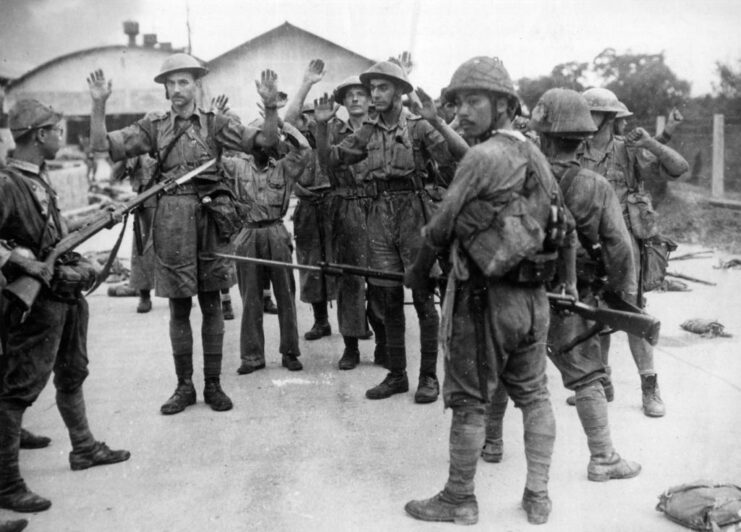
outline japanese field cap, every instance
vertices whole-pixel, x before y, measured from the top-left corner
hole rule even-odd
[[[209,72],[199,61],[190,55],[185,53],[176,53],[167,57],[162,64],[160,72],[153,80],[157,83],[163,84],[167,81],[167,76],[173,73],[183,71],[191,72],[196,79],[203,77]]]
[[[62,119],[63,115],[55,111],[49,106],[43,104],[37,100],[33,99],[24,99],[19,101],[9,110],[8,124],[14,139],[18,139],[26,133],[34,129],[55,125]]]
[[[576,91],[562,88],[553,88],[545,92],[534,107],[529,125],[532,130],[557,137],[581,139],[593,135],[597,130],[593,120],[586,99]]]
[[[403,69],[398,65],[389,61],[382,61],[375,64],[364,72],[360,74],[359,78],[364,87],[369,90],[371,80],[380,78],[389,80],[400,88],[403,94],[407,94],[413,91],[413,87],[409,81],[407,76]]]

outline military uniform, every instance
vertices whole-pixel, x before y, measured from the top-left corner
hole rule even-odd
[[[586,140],[578,157],[580,164],[586,169],[592,170],[605,177],[616,192],[630,234],[638,288],[637,304],[643,308],[645,304],[640,285],[641,267],[644,243],[642,239],[650,236],[640,234],[643,229],[633,226],[628,211],[628,204],[631,193],[643,194],[645,181],[663,171],[676,178],[687,170],[687,163],[676,152],[662,146],[662,157],[658,158],[646,150],[629,147],[624,138],[613,136],[603,151],[595,148]],[[664,406],[659,394],[653,359],[653,349],[646,340],[629,335],[629,345],[642,381],[644,412],[651,416],[664,416]],[[602,352],[606,365],[608,362],[609,337]],[[654,227],[651,236],[655,236],[658,230]],[[643,237],[638,239],[637,234]]]
[[[51,289],[44,286],[26,316],[20,307],[6,297],[1,298],[2,321],[1,325],[4,354],[0,359],[0,491],[0,507],[21,511],[40,511],[49,508],[50,502],[34,494],[26,486],[17,467],[21,420],[24,412],[38,397],[53,372],[57,406],[68,429],[72,447],[69,458],[72,469],[82,469],[95,465],[118,462],[129,459],[129,451],[112,451],[103,443],[95,440],[88,426],[82,389],[83,383],[88,375],[87,338],[88,304],[80,292],[94,281],[95,272],[91,265],[83,260],[68,258],[64,271],[74,273],[79,282],[73,282],[57,266]],[[0,173],[0,239],[28,249],[42,259],[67,232],[57,206],[56,194],[48,183],[45,168],[26,161],[10,159],[6,170]],[[13,283],[23,272],[7,263],[3,271],[8,283]]]
[[[381,118],[367,120],[360,129],[329,149],[330,166],[351,165],[366,159],[369,178],[373,181],[372,196],[368,212],[367,225],[370,247],[370,266],[375,269],[402,273],[412,265],[422,245],[420,229],[428,220],[434,209],[432,200],[423,186],[428,181],[426,159],[430,158],[443,168],[453,165],[453,159],[441,134],[426,121],[402,108],[395,124],[384,124]],[[406,369],[406,356],[404,338],[405,325],[402,289],[393,281],[370,279],[369,284],[389,288],[385,298],[384,318],[386,327],[388,367],[392,374],[403,374]],[[437,359],[437,336],[439,320],[431,289],[419,289],[412,292],[414,305],[420,321],[421,360],[420,377],[435,379]]]
[[[216,225],[202,206],[202,199],[208,196],[228,196],[226,186],[221,182],[222,177],[213,167],[187,183],[160,197],[154,218],[153,241],[155,256],[155,289],[158,296],[172,298],[192,297],[198,293],[230,288],[230,261],[208,256],[213,252],[228,253],[231,249],[228,237],[218,234]],[[151,113],[130,126],[108,134],[111,159],[116,161],[149,152],[158,159],[183,127],[188,129],[176,141],[166,160],[161,162],[162,173],[154,178],[158,181],[182,175],[212,158],[219,156],[222,150],[227,149],[243,151],[245,144],[250,147],[258,131],[244,126],[234,119],[197,108],[187,120],[176,115],[172,111]]]
[[[139,230],[141,246],[140,250],[135,239],[132,244],[131,267],[131,276],[129,282],[131,289],[138,291],[148,291],[154,289],[154,252],[151,240],[151,233],[154,216],[157,206],[157,198],[151,198],[138,208],[135,214],[138,218],[135,230]],[[150,185],[156,161],[147,155],[143,155],[127,160],[126,167],[133,191],[137,194],[144,192]]]
[[[291,237],[282,221],[289,207],[290,196],[296,180],[303,171],[311,154],[309,149],[292,148],[286,156],[277,160],[270,157],[266,168],[259,168],[252,156],[237,156],[222,159],[226,174],[234,181],[234,187],[243,225],[234,240],[237,255],[292,263]],[[280,354],[300,357],[296,317],[295,296],[295,285],[292,270],[279,268],[267,268],[247,263],[238,263],[237,268],[237,278],[243,304],[240,338],[241,373],[248,373],[265,365],[265,347],[263,327],[263,287],[267,278],[271,281],[276,298],[280,331]]]

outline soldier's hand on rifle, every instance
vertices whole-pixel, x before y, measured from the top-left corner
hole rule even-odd
[[[319,123],[326,123],[335,115],[339,107],[334,101],[332,96],[325,93],[320,98],[314,100],[314,119]]]
[[[30,276],[38,279],[48,286],[53,276],[53,268],[43,262],[36,260],[30,252],[25,252],[16,247],[11,253],[9,261],[19,267]]]
[[[638,127],[627,133],[626,138],[627,144],[640,148],[645,146],[647,142],[651,140],[651,136],[649,134],[643,127]]]
[[[223,94],[221,94],[211,100],[211,109],[214,113],[221,114],[225,114],[229,111],[228,102],[229,100],[227,96]]]
[[[287,98],[282,98],[277,86],[278,75],[273,71],[268,69],[261,72],[261,77],[260,81],[256,81],[257,92],[259,94],[266,109],[277,109],[284,106],[286,104]]]
[[[111,229],[113,227],[117,224],[123,221],[123,216],[115,204],[108,204],[103,208],[109,216],[109,222],[106,226],[107,229]]]
[[[418,100],[412,100],[412,111],[429,122],[432,123],[438,120],[438,115],[436,106],[433,100],[421,87],[417,87],[416,92]]]
[[[111,94],[112,90],[112,80],[106,80],[105,76],[101,68],[90,73],[87,81],[92,99],[94,101],[105,102]]]
[[[303,80],[304,84],[313,85],[317,83],[322,80],[326,72],[324,68],[325,66],[323,60],[319,59],[314,59],[310,61],[310,62],[304,74]]]
[[[569,283],[562,283],[560,289],[560,294],[565,295],[572,297],[577,301],[579,300],[578,290],[576,285]]]

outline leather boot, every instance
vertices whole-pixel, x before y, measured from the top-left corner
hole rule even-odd
[[[404,393],[409,390],[408,378],[407,377],[406,372],[396,373],[390,372],[380,384],[366,391],[366,397],[369,399],[384,399],[390,397],[395,394]]]
[[[665,415],[665,406],[661,397],[656,374],[652,374],[648,375],[641,375],[642,403],[644,414],[649,417],[661,417]]]
[[[136,310],[137,313],[147,313],[151,311],[152,307],[152,302],[150,297],[146,297],[140,296]]]
[[[20,532],[25,529],[28,524],[28,520],[24,519],[19,520],[7,521],[0,522],[0,532]]]
[[[419,378],[418,388],[415,393],[414,398],[415,403],[424,404],[435,402],[437,400],[440,391],[438,379],[435,375],[421,374]]]
[[[180,378],[178,380],[178,384],[174,393],[161,407],[161,413],[164,415],[172,415],[181,412],[187,407],[196,403],[196,392],[193,383],[191,379]]]
[[[50,438],[43,436],[36,435],[25,429],[21,428],[20,437],[20,449],[38,449],[47,447],[50,444],[51,440]]]
[[[405,508],[406,512],[418,519],[428,521],[444,521],[470,525],[478,522],[478,507],[474,491],[474,478],[479,454],[485,437],[484,418],[484,407],[481,405],[468,407],[454,407],[449,442],[450,463],[448,480],[443,491],[428,499],[408,502]]]
[[[233,405],[232,401],[225,393],[221,387],[219,378],[210,377],[206,379],[203,395],[205,403],[210,405],[211,409],[215,411],[226,411],[232,409]]]
[[[588,466],[588,477],[589,481],[602,482],[614,479],[626,479],[635,477],[640,473],[641,467],[638,463],[626,460],[620,457],[619,453],[614,452],[610,456],[592,456]]]
[[[304,336],[306,340],[316,340],[325,336],[331,336],[331,327],[328,321],[324,320],[322,321],[315,321],[312,327]]]
[[[535,491],[525,488],[521,504],[527,515],[528,522],[531,524],[545,524],[548,520],[549,515],[552,509],[552,503],[548,495],[547,491]]]
[[[270,295],[266,295],[263,299],[263,309],[264,313],[269,314],[278,314],[278,309],[276,305],[273,301]]]
[[[47,510],[51,505],[51,501],[39,496],[28,489],[20,474],[18,459],[19,455],[21,422],[24,410],[0,410],[0,508],[6,509],[18,512],[37,512]]]
[[[290,353],[282,355],[282,366],[286,368],[290,371],[302,371],[303,367],[302,363],[298,360],[298,356]]]
[[[359,349],[356,347],[346,347],[343,352],[342,356],[338,363],[339,370],[351,370],[355,368],[359,364],[360,356]]]
[[[94,466],[109,465],[125,461],[130,458],[130,452],[126,450],[112,450],[103,442],[96,441],[92,447],[88,449],[77,449],[72,451],[69,456],[70,466],[73,471],[77,471],[87,469]]]

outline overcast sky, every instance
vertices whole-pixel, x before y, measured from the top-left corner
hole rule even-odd
[[[741,0],[372,0],[363,2],[347,0],[91,0],[0,0],[0,58],[7,66],[21,69],[36,66],[62,54],[102,45],[126,43],[121,22],[129,19],[139,21],[141,33],[157,33],[160,41],[171,41],[175,47],[187,45],[186,4],[189,8],[193,53],[207,61],[286,21],[373,59],[383,59],[411,48],[417,61],[412,81],[435,92],[447,84],[456,66],[474,55],[498,55],[514,78],[547,74],[556,64],[572,60],[590,61],[606,47],[641,53],[665,52],[667,62],[678,76],[691,82],[693,96],[709,92],[715,79],[716,60],[741,67]]]

